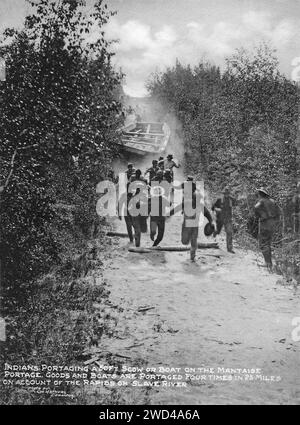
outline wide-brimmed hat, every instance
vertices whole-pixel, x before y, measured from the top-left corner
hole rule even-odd
[[[270,195],[266,189],[262,187],[258,188],[255,190],[258,192],[260,192],[266,195],[266,196],[270,196]]]
[[[187,181],[193,181],[194,177],[193,179],[193,176],[189,175],[188,177],[187,175]]]

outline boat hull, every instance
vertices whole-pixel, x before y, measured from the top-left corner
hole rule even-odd
[[[158,155],[164,153],[170,138],[170,129],[166,123],[135,122],[129,124],[122,129],[122,135],[120,143],[126,151],[140,156],[149,155]]]

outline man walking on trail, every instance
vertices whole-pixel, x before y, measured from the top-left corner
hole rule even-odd
[[[228,187],[226,187],[223,192],[223,197],[217,199],[213,205],[212,210],[216,212],[216,231],[214,232],[214,236],[218,235],[221,232],[223,225],[226,233],[226,239],[227,251],[234,254],[233,245],[233,235],[232,212],[232,207],[236,204],[236,200],[231,196],[230,191]]]
[[[153,242],[154,240],[153,246],[158,246],[162,240],[164,236],[165,229],[166,213],[167,207],[170,208],[170,203],[168,199],[162,192],[164,192],[164,188],[158,186],[152,189],[152,194],[149,206],[150,206],[150,237]],[[154,239],[157,233],[156,239]]]
[[[119,218],[121,221],[121,214],[124,207],[125,207],[124,215],[128,236],[131,244],[134,238],[136,247],[140,247],[141,237],[141,233],[147,233],[147,220],[148,214],[145,214],[145,209],[142,204],[148,204],[148,187],[143,180],[135,180],[132,182],[127,184],[127,192],[122,195],[119,202]],[[134,235],[132,234],[134,229]]]
[[[132,218],[128,212],[128,208],[129,202],[132,196],[132,194],[127,192],[128,193],[123,194],[120,199],[119,202],[119,218],[121,221],[121,214],[126,202],[126,209],[124,212],[124,218],[129,239],[130,243],[133,243],[133,231],[134,227],[133,226],[133,222]]]
[[[193,263],[195,260],[196,251],[198,247],[198,241],[197,243],[199,227],[200,209],[200,199],[201,195],[196,188],[196,184],[193,180],[193,176],[189,176],[187,182],[183,183],[179,187],[183,189],[186,188],[185,183],[191,185],[190,189],[186,195],[184,193],[181,209],[184,215],[184,219],[182,225],[181,237],[181,241],[183,245],[191,244],[190,251],[190,258]],[[204,215],[212,226],[213,220],[211,215],[208,209],[204,205]],[[174,215],[177,209],[177,206],[170,211],[170,215]],[[196,210],[194,214],[190,215],[191,209]],[[193,226],[190,225],[189,220],[194,220]]]
[[[132,195],[129,202],[128,207],[128,213],[131,217],[134,230],[135,246],[140,248],[141,237],[141,233],[147,233],[147,220],[149,211],[148,210],[148,201],[149,197],[147,184],[143,181],[136,180],[130,184],[130,188]]]
[[[190,251],[190,258],[193,263],[195,260],[196,251],[198,247],[198,241],[197,243],[199,228],[199,223],[200,211],[196,211],[196,212],[193,216],[189,216],[186,212],[188,203],[193,209],[197,208],[197,197],[200,197],[200,193],[196,192],[196,184],[192,181],[192,198],[187,200],[187,196],[184,196],[183,203],[183,207],[184,219],[182,227],[181,241],[183,245],[187,245],[190,243],[191,246]],[[212,217],[208,209],[204,205],[204,215],[207,219],[212,226],[213,221]],[[188,225],[188,220],[192,220],[196,220],[196,225],[192,227]]]
[[[259,219],[259,247],[261,250],[264,257],[266,267],[271,270],[272,266],[272,256],[271,247],[272,239],[277,221],[280,217],[280,212],[279,208],[275,203],[273,199],[271,199],[269,193],[263,188],[258,188],[257,191],[259,199],[255,207],[255,214]]]

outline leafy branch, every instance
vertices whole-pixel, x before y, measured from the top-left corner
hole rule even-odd
[[[19,151],[22,151],[39,146],[36,144],[32,145],[23,147],[16,148],[14,151],[10,161],[10,169],[7,177],[5,181],[4,185],[0,186],[0,194],[7,188],[10,180],[13,174],[15,164],[15,160],[16,156]]]

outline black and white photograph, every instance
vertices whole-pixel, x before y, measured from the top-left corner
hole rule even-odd
[[[171,420],[200,421],[204,405],[300,405],[300,0],[0,0],[0,406],[97,406],[97,421]],[[141,417],[128,407],[148,406]]]

